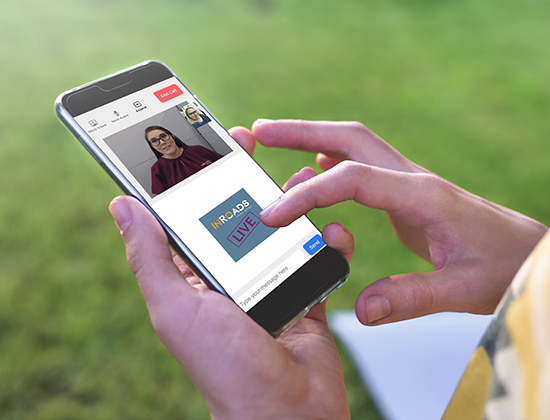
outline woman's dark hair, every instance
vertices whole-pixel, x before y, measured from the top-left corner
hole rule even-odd
[[[185,150],[189,147],[184,143],[176,136],[170,131],[162,126],[158,126],[154,125],[156,126],[150,126],[146,128],[144,133],[146,141],[150,148],[158,159],[160,159],[163,155],[163,154],[155,149],[150,143],[147,137],[147,134],[151,131],[156,130],[160,130],[171,136],[174,140],[177,147],[181,147]]]

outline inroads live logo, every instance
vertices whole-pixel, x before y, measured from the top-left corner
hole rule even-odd
[[[275,232],[277,229],[265,226],[260,220],[259,213],[262,209],[250,196],[243,188],[226,200],[199,219],[202,223],[232,258],[236,262]]]

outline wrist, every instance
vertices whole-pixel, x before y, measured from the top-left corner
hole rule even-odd
[[[274,410],[267,412],[262,409],[258,410],[252,409],[247,410],[239,410],[239,412],[233,413],[220,413],[216,414],[212,411],[210,411],[211,417],[212,420],[256,420],[260,419],[265,420],[279,420],[283,419],[288,420],[322,420],[326,418],[328,420],[349,420],[350,416],[349,411],[338,417],[322,417],[314,416],[297,412],[291,412],[288,410]]]
[[[349,407],[346,400],[345,404],[336,404],[341,406],[340,409],[334,407],[321,413],[317,410],[304,407],[296,407],[286,404],[271,404],[267,403],[263,405],[261,402],[257,404],[251,404],[237,408],[231,407],[214,407],[208,406],[212,420],[255,420],[259,419],[266,420],[279,420],[283,419],[288,420],[350,420],[350,416]]]

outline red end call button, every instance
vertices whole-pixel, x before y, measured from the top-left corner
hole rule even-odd
[[[155,92],[154,93],[155,96],[163,103],[175,97],[182,95],[183,94],[182,90],[176,85],[174,84],[170,86]]]

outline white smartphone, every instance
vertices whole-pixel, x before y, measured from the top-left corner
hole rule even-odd
[[[280,188],[235,141],[211,113],[165,64],[155,61],[148,61],[61,94],[56,100],[55,107],[59,118],[126,193],[135,197],[152,212],[167,233],[172,247],[199,277],[211,288],[227,296],[271,334],[277,336],[306,314],[308,310],[344,283],[350,273],[347,261],[335,250],[325,245],[319,231],[305,216],[282,228],[270,228],[260,221],[259,212],[282,194]]]

